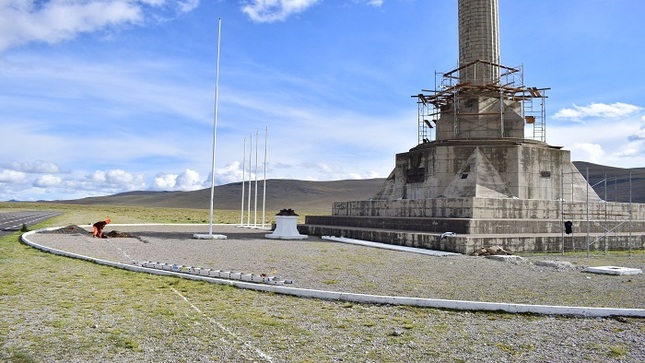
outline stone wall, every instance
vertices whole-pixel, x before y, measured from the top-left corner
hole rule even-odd
[[[437,198],[418,200],[382,200],[339,202],[335,202],[332,207],[332,216],[408,217],[437,218],[511,219],[527,219],[558,220],[562,219],[579,221],[587,219],[587,208],[591,220],[629,220],[631,211],[631,220],[636,221],[645,221],[645,204],[608,202],[597,202],[588,204],[584,202],[563,203],[559,201],[510,199],[476,198]]]

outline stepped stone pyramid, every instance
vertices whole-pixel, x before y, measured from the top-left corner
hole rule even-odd
[[[394,169],[379,192],[370,201],[334,202],[331,216],[306,216],[305,225],[298,227],[303,234],[340,236],[395,244],[466,253],[471,253],[479,248],[497,245],[512,251],[558,251],[580,249],[592,244],[594,248],[601,248],[604,241],[590,240],[592,234],[612,232],[612,248],[643,248],[643,234],[633,234],[632,230],[645,231],[645,208],[641,205],[603,202],[572,163],[569,151],[546,143],[545,99],[548,88],[526,87],[523,83],[523,69],[500,65],[498,0],[458,0],[459,39],[459,67],[441,75],[439,89],[417,94],[419,143],[407,152],[397,154]],[[572,221],[574,233],[565,235],[564,221]],[[445,237],[444,232],[454,232],[457,236]]]

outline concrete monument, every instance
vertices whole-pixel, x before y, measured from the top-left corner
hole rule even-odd
[[[500,64],[498,0],[458,0],[459,39],[459,68],[439,75],[437,82],[439,88],[414,95],[418,109],[418,145],[406,152],[396,155],[394,168],[379,192],[369,201],[334,203],[331,216],[308,216],[304,227],[309,235],[334,235],[466,253],[485,246],[498,245],[513,251],[530,250],[559,250],[566,241],[556,235],[563,230],[563,220],[582,220],[586,205],[599,203],[600,199],[572,163],[569,151],[546,143],[546,122],[545,105],[547,88],[528,87],[523,84],[523,69]],[[535,234],[551,234],[556,236],[536,242]],[[456,236],[440,238],[446,231],[455,232]],[[618,214],[624,215],[624,206],[615,206]]]

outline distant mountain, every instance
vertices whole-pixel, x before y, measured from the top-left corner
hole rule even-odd
[[[371,199],[380,189],[385,179],[373,179],[328,181],[308,181],[284,179],[268,179],[266,185],[267,194],[266,201],[266,210],[273,211],[284,209],[305,210],[310,213],[329,214],[334,201],[358,201]],[[590,183],[601,198],[611,201],[630,202],[630,174],[631,172],[631,200],[635,203],[645,203],[645,168],[624,169],[599,165],[586,162],[573,162],[586,179],[588,169]],[[69,201],[58,201],[58,203],[92,205],[113,205],[210,209],[210,188],[187,192],[162,192],[140,191],[122,193],[103,197],[91,197]],[[214,205],[216,209],[229,210],[241,209],[242,183],[238,182],[215,187]],[[258,181],[258,209],[262,208],[264,182]],[[255,188],[251,193],[251,209],[255,209]],[[248,181],[245,185],[245,209],[248,204]]]
[[[630,202],[630,189],[631,191],[631,201],[634,203],[645,203],[645,168],[633,168],[629,169],[604,166],[586,162],[576,161],[574,164],[585,178],[587,178],[587,169],[589,174],[589,183],[601,198],[608,201]]]
[[[284,179],[269,179],[266,183],[266,209],[275,211],[290,208],[296,211],[301,210],[325,214],[330,214],[333,202],[340,201],[366,200],[373,197],[381,188],[385,179],[374,179],[329,181],[308,181]],[[127,192],[103,197],[90,197],[77,200],[54,202],[57,203],[91,205],[114,205],[160,207],[173,208],[191,208],[206,209],[210,208],[210,188],[186,192],[164,192],[142,191]],[[242,183],[238,182],[214,187],[214,209],[229,210],[240,210],[242,201]],[[264,182],[258,181],[257,201],[258,209],[262,208]],[[249,186],[248,181],[245,185],[245,209],[248,205]],[[251,194],[251,209],[255,209],[255,182]]]

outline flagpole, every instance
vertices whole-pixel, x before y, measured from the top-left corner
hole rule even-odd
[[[258,212],[257,214],[258,198],[258,137],[258,132],[256,129],[256,138],[255,159],[255,184],[254,211],[254,227],[257,228],[257,220]]]
[[[249,174],[248,172],[249,177],[248,186],[247,209],[247,227],[251,228],[250,227],[251,207],[252,180],[252,151],[253,137],[252,132],[249,137],[250,142],[249,143],[249,166],[248,164],[249,170],[248,168]]]
[[[227,237],[221,234],[213,235],[214,205],[215,170],[216,162],[216,145],[217,133],[219,88],[220,62],[221,26],[222,28],[222,22],[220,17],[218,21],[217,57],[216,64],[216,71],[214,111],[214,118],[212,152],[211,186],[210,201],[210,211],[209,234],[194,234],[192,238],[203,239],[226,239]]]
[[[218,117],[218,95],[219,91],[218,87],[219,83],[220,67],[220,55],[221,33],[221,17],[218,20],[218,32],[217,49],[216,72],[215,95],[215,101],[214,122],[213,135],[212,158],[211,183],[210,206],[210,217],[209,236],[212,236],[213,228],[214,204],[214,193],[215,175],[216,157],[216,141]]]
[[[245,190],[245,174],[246,152],[246,138],[244,138],[243,149],[242,171],[242,183],[241,204],[241,211],[240,222],[240,226],[243,226],[244,216],[244,212]]]
[[[263,175],[263,191],[262,214],[262,228],[265,228],[266,212],[266,189],[267,167],[267,152],[268,130],[268,126],[265,126],[265,131],[264,154],[264,164]]]

